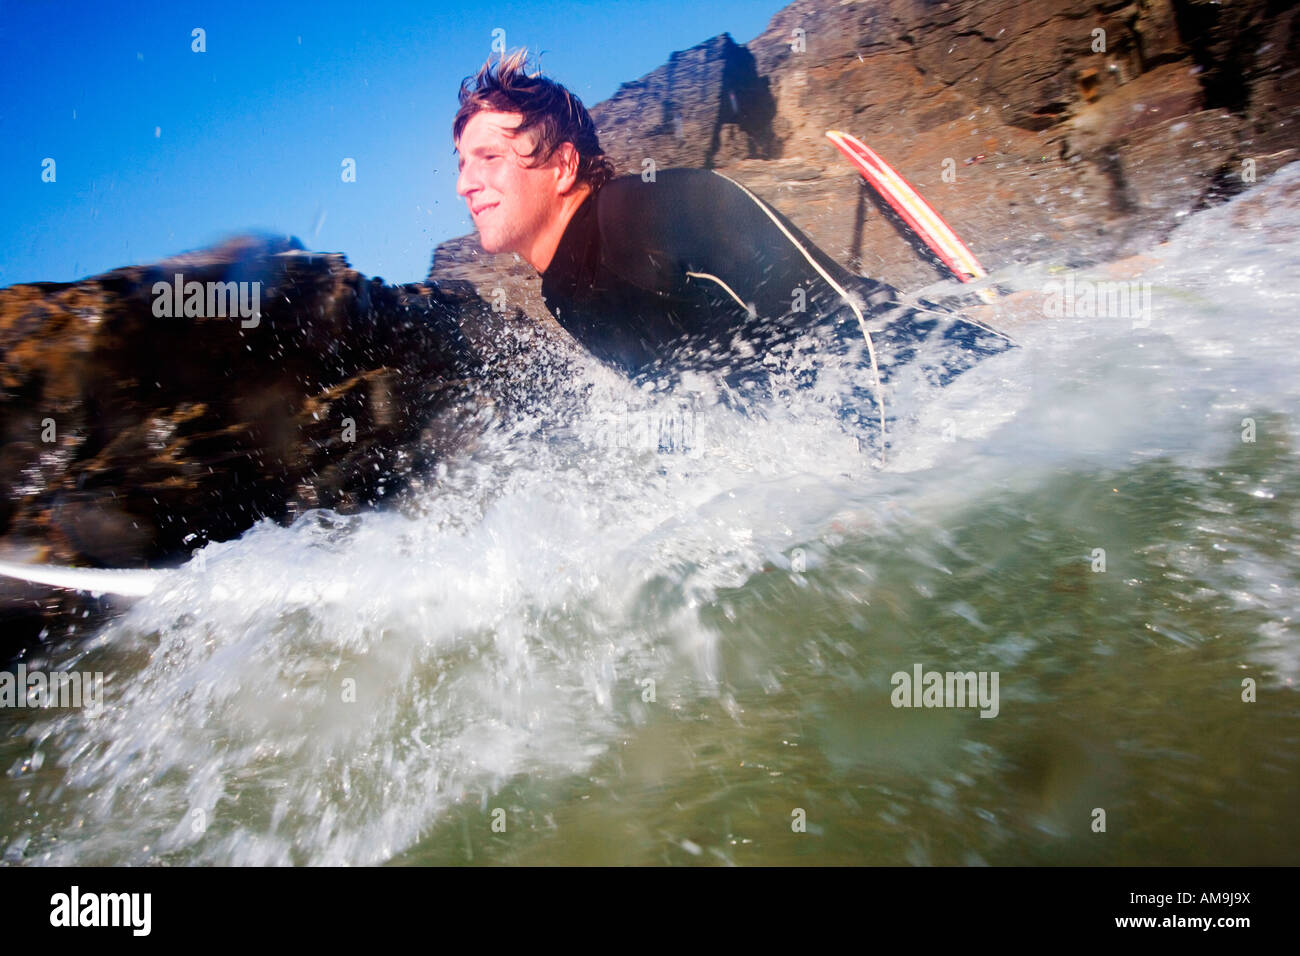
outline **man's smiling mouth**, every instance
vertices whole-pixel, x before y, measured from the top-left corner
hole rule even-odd
[[[491,204],[472,211],[473,216],[476,218],[485,212],[496,207],[497,204]]]

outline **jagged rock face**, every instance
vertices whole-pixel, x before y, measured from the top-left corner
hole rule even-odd
[[[754,55],[725,34],[671,57],[669,63],[635,82],[623,84],[612,98],[590,109],[600,133],[601,144],[620,171],[642,173],[646,160],[653,160],[658,168],[679,167],[715,168],[750,158],[778,159],[781,149],[772,124],[777,110],[767,79],[758,74]]]
[[[480,361],[459,331],[458,315],[483,310],[483,303],[465,289],[416,285],[393,288],[350,270],[342,256],[314,254],[284,244],[243,240],[163,263],[125,268],[74,283],[17,285],[0,291],[0,427],[5,439],[0,464],[0,531],[9,554],[36,542],[49,560],[117,566],[147,565],[176,560],[207,541],[235,537],[260,517],[283,518],[307,507],[323,506],[348,511],[390,495],[447,449],[432,438],[438,418],[473,413],[468,380],[479,372]],[[173,284],[178,272],[186,283],[257,283],[260,317],[218,316],[204,304],[203,315],[161,315],[156,283]]]
[[[1158,240],[1188,212],[1243,188],[1243,160],[1253,160],[1257,179],[1297,157],[1300,85],[1294,76],[1300,23],[1295,5],[1255,0],[1225,5],[1211,0],[1148,0],[1094,3],[1077,0],[963,0],[959,2],[798,0],[777,13],[761,35],[742,48],[725,35],[702,43],[591,108],[605,148],[622,173],[641,173],[646,165],[714,168],[743,182],[789,216],[829,253],[859,271],[907,288],[933,281],[939,272],[915,255],[823,133],[836,127],[859,135],[921,189],[991,270],[1013,262],[1054,257],[1077,262],[1123,256]],[[483,253],[472,236],[445,243],[436,250],[430,277],[455,276],[483,289],[502,288],[513,306],[544,324],[545,312],[525,265]]]

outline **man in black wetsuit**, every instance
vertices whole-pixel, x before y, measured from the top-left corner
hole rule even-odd
[[[543,298],[559,324],[596,357],[633,378],[676,374],[686,369],[714,370],[733,388],[761,393],[774,366],[797,366],[798,343],[816,342],[819,362],[831,355],[861,352],[854,417],[864,418],[861,405],[876,405],[870,416],[885,427],[881,383],[898,367],[910,361],[926,338],[956,343],[938,365],[935,377],[942,382],[1009,343],[997,333],[929,305],[902,308],[895,288],[848,272],[817,248],[794,225],[742,185],[712,170],[664,169],[647,180],[635,175],[616,178],[599,145],[593,122],[580,101],[554,81],[525,74],[523,51],[479,70],[472,86],[463,82],[453,132],[461,163],[457,192],[467,200],[486,252],[516,252],[541,273]]]

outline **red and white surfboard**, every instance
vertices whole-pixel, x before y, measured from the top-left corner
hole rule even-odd
[[[927,201],[891,166],[876,153],[851,134],[833,130],[825,134],[859,170],[868,183],[883,197],[913,231],[940,259],[959,281],[970,282],[988,274],[969,249]],[[989,302],[996,293],[984,288],[979,295]]]

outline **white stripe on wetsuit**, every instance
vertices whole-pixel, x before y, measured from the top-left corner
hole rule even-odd
[[[715,282],[723,288],[744,310],[749,311],[751,307],[740,299],[734,291],[720,278],[712,274],[692,272],[688,271],[686,275],[692,277],[709,279]]]
[[[741,184],[720,173],[715,170],[711,170],[717,175],[730,182],[751,198],[822,277],[844,300],[851,307],[857,318],[868,348],[875,384],[876,397],[880,412],[881,442],[881,460],[883,465],[885,452],[885,418],[881,380],[876,355],[871,337],[867,329],[864,316],[856,303],[842,287],[834,280],[785,227],[766,204]],[[719,282],[740,303],[739,299],[724,283],[712,276],[704,276]],[[742,307],[749,308],[742,303]]]

